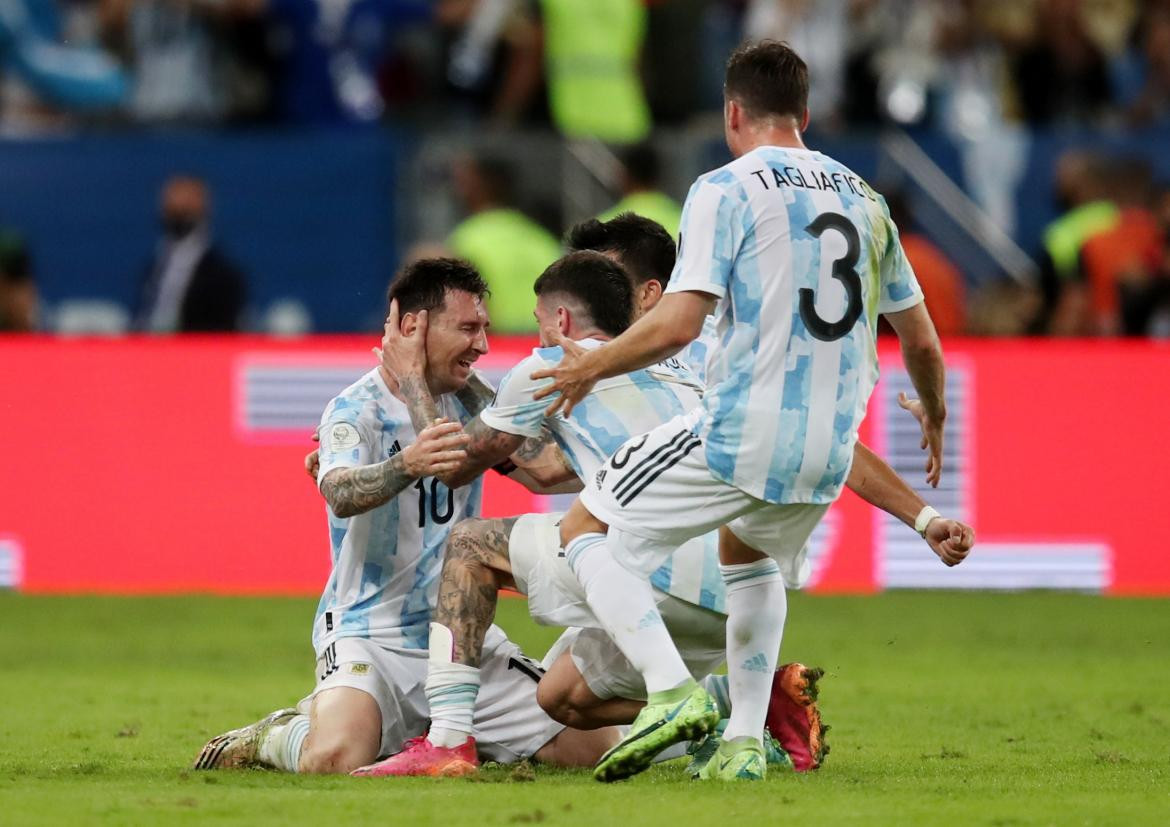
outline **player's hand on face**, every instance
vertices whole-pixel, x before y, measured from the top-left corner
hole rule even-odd
[[[417,312],[415,324],[409,334],[403,334],[398,304],[395,299],[391,304],[389,314],[384,327],[384,334],[380,348],[373,349],[383,369],[398,379],[410,376],[423,376],[427,367],[425,346],[429,315],[427,310]]]
[[[545,410],[546,416],[554,416],[559,409],[567,417],[576,405],[589,393],[596,381],[590,368],[587,351],[554,329],[549,329],[544,332],[546,340],[563,349],[564,355],[560,363],[555,367],[535,372],[529,376],[534,380],[549,378],[553,379],[553,383],[534,393],[533,398],[537,400],[546,398],[555,393],[561,394]]]
[[[943,422],[932,420],[920,400],[910,398],[903,392],[898,395],[898,403],[900,407],[913,415],[918,422],[922,431],[921,448],[928,451],[928,457],[925,468],[927,474],[926,481],[933,487],[937,488],[941,477],[943,454]]]
[[[406,470],[412,477],[420,478],[456,471],[467,455],[466,446],[470,438],[463,430],[460,423],[441,418],[421,432],[413,443],[403,450],[402,455]]]
[[[968,556],[975,542],[974,532],[971,527],[959,521],[936,516],[928,525],[925,532],[925,540],[948,568],[959,564]]]

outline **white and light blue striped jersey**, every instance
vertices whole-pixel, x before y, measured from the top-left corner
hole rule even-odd
[[[481,420],[494,430],[526,437],[538,436],[546,426],[574,470],[583,481],[591,479],[610,457],[624,442],[698,406],[702,396],[702,386],[682,361],[671,359],[621,376],[600,380],[567,418],[560,411],[550,419],[544,415],[550,400],[536,400],[532,397],[540,389],[552,383],[552,379],[532,380],[529,374],[558,365],[564,353],[560,347],[534,349],[533,353],[510,370],[501,382],[493,404],[480,413]],[[597,339],[585,339],[576,343],[587,350],[604,344]]]
[[[531,373],[557,365],[563,356],[562,348],[538,348],[503,377],[493,404],[479,414],[482,421],[495,430],[519,436],[534,437],[546,426],[582,482],[590,480],[624,442],[700,405],[703,388],[688,368],[675,358],[619,377],[599,381],[567,418],[560,412],[550,419],[544,415],[550,400],[534,400],[533,395],[552,380],[530,380]],[[658,589],[693,604],[725,613],[724,589],[719,571],[717,534],[713,534],[687,542],[650,580]],[[599,340],[587,339],[577,343],[589,349],[602,346]]]
[[[428,649],[429,622],[435,605],[444,549],[450,528],[463,519],[479,515],[482,478],[453,492],[435,478],[422,478],[386,504],[350,518],[339,518],[327,507],[332,561],[332,570],[319,604],[313,628],[313,645],[319,656],[338,637],[366,637],[390,648]],[[397,454],[417,438],[405,404],[391,393],[375,368],[332,400],[321,417],[319,486],[330,471],[379,463]],[[437,399],[442,416],[466,423],[470,418],[452,394]]]
[[[875,343],[877,314],[904,310],[922,301],[922,294],[903,252],[884,200],[847,167],[816,151],[763,146],[698,179],[688,195],[682,221],[679,257],[666,292],[698,291],[718,297],[714,315],[718,342],[706,357],[707,385],[701,429],[708,465],[716,477],[770,503],[827,503],[838,497],[850,467],[858,429],[879,373]]]
[[[676,358],[687,366],[705,387],[706,385],[706,364],[708,356],[718,344],[715,317],[711,315],[705,317],[700,335],[686,346],[677,354]]]

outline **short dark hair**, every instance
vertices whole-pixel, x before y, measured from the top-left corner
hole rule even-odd
[[[434,311],[443,307],[446,292],[450,290],[466,292],[482,299],[488,292],[487,285],[473,265],[462,259],[438,257],[421,259],[404,266],[393,280],[388,290],[387,305],[397,299],[400,314],[416,313],[422,310]]]
[[[725,95],[739,103],[751,117],[764,117],[772,115],[784,115],[801,119],[807,109],[809,86],[807,65],[787,44],[773,40],[764,40],[759,42],[742,45],[733,51],[727,63],[724,87]]]
[[[579,301],[594,324],[607,335],[618,336],[630,325],[633,308],[633,292],[630,278],[620,265],[598,252],[585,250],[570,253],[551,264],[534,283],[534,290],[537,296],[562,294]]]
[[[605,222],[593,218],[571,227],[565,243],[570,250],[591,250],[599,252],[612,252],[618,254],[631,279],[638,286],[655,279],[664,286],[668,283],[676,260],[676,243],[663,226],[652,220],[631,212],[625,212]]]

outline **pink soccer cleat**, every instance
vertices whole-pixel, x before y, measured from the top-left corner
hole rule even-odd
[[[446,748],[433,746],[424,735],[407,740],[402,751],[381,761],[353,770],[350,775],[362,777],[400,776],[458,777],[474,774],[478,768],[478,758],[474,739],[470,737],[458,747]]]
[[[819,768],[829,748],[823,737],[830,727],[823,725],[816,702],[818,693],[817,683],[824,673],[821,669],[808,667],[796,662],[782,665],[774,675],[770,700],[766,718],[766,727],[790,757],[795,771],[803,772]]]

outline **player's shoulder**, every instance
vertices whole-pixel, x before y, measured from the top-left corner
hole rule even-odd
[[[538,347],[533,349],[531,353],[512,366],[501,381],[499,386],[500,390],[520,384],[526,386],[531,384],[530,377],[531,373],[559,363],[563,359],[564,351],[560,346],[554,347]]]
[[[397,427],[409,422],[409,413],[404,404],[389,392],[375,368],[365,374],[332,399],[322,415],[322,424],[333,422],[345,422],[364,427],[378,423],[382,429]]]
[[[704,173],[697,178],[691,191],[702,189],[715,189],[727,193],[743,191],[743,178],[749,174],[743,156],[713,170]]]

